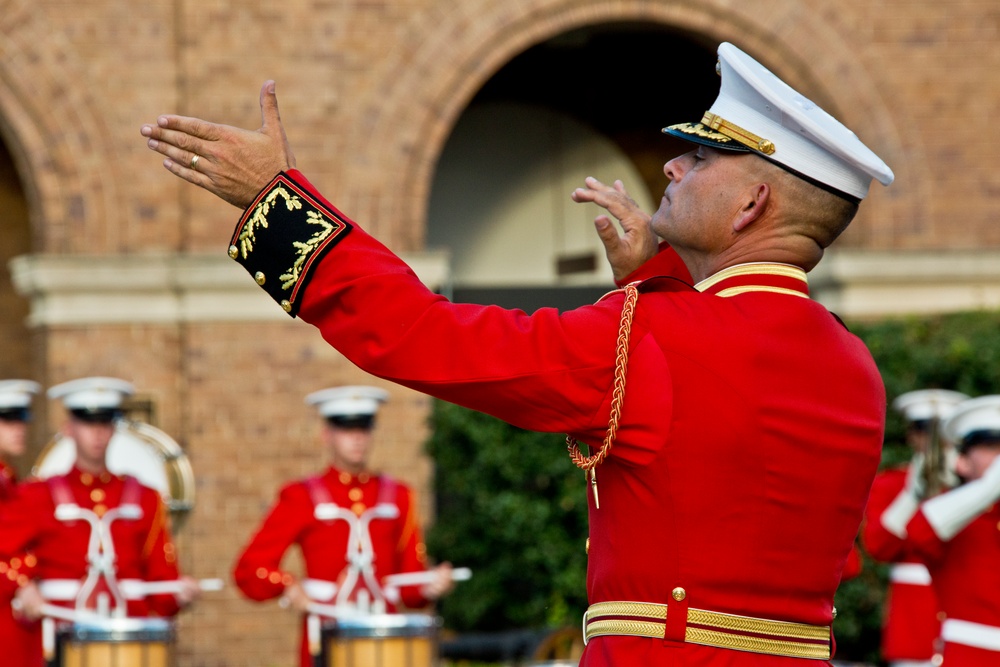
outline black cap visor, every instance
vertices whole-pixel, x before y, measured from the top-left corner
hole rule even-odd
[[[375,415],[366,414],[364,415],[338,415],[326,417],[327,422],[331,425],[343,429],[360,429],[369,430],[374,426]]]
[[[10,408],[0,408],[0,421],[15,422],[27,422],[31,420],[31,415],[29,407],[12,407]]]
[[[121,411],[117,409],[88,409],[82,408],[80,409],[72,409],[69,411],[74,418],[80,421],[88,423],[111,423],[121,416]]]

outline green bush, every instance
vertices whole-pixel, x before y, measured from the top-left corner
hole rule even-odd
[[[521,430],[494,418],[439,401],[433,411],[433,433],[427,448],[437,465],[436,484],[437,520],[427,536],[428,550],[437,559],[472,568],[474,577],[461,585],[439,605],[447,627],[460,631],[482,631],[536,627],[555,627],[578,624],[585,608],[587,513],[584,474],[571,463],[563,445],[564,437]]]
[[[473,580],[462,584],[440,606],[448,627],[459,631],[576,625],[585,607],[586,490],[583,476],[566,457],[561,436],[526,432],[481,414],[438,401],[432,419],[433,434],[427,449],[436,462],[437,519],[428,536],[429,551],[436,557],[474,568]],[[940,387],[958,390],[973,396],[1000,392],[1000,313],[978,312],[927,318],[912,318],[853,323],[850,328],[866,342],[881,370],[889,402],[901,393],[919,388]],[[888,569],[865,557],[864,570],[857,579],[843,584],[836,598],[838,658],[877,662],[881,611]],[[910,457],[903,440],[904,424],[898,413],[888,412],[883,463],[892,466]]]

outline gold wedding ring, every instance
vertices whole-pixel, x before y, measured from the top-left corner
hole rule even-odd
[[[197,165],[200,158],[198,155],[193,155],[190,162],[189,167],[190,169],[195,170],[197,169]]]

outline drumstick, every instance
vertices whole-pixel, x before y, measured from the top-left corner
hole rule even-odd
[[[431,570],[429,571],[415,572],[396,574],[385,577],[384,584],[387,587],[392,587],[396,588],[405,586],[422,585],[428,584],[434,582],[438,576],[436,571]],[[472,573],[470,568],[454,568],[451,573],[451,581],[465,581],[471,579]]]
[[[183,590],[183,582],[176,580],[152,581],[133,581],[121,581],[123,589],[134,595],[149,595],[178,593]],[[218,591],[223,589],[224,583],[222,579],[213,578],[197,580],[198,587],[203,591]]]
[[[88,621],[104,618],[94,613],[86,611],[80,611],[47,603],[43,603],[39,610],[42,616],[73,622]],[[16,611],[20,611],[23,606],[21,600],[15,599],[11,601],[11,607]]]

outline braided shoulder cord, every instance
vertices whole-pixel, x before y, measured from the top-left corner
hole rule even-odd
[[[577,440],[567,435],[567,448],[571,459],[575,465],[585,471],[590,471],[603,462],[613,445],[617,432],[625,390],[625,384],[629,353],[629,341],[633,316],[639,293],[635,284],[625,286],[625,300],[623,306],[617,341],[616,362],[612,402],[608,430],[601,448],[594,455],[583,456]]]

